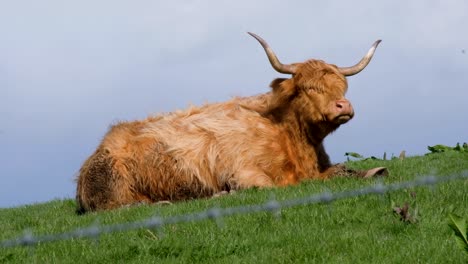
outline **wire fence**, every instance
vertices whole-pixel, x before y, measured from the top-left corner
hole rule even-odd
[[[382,195],[389,192],[421,186],[431,186],[445,182],[463,179],[468,179],[468,170],[462,173],[444,177],[428,176],[423,177],[410,181],[385,185],[378,183],[375,185],[357,189],[333,193],[329,192],[325,192],[301,198],[279,201],[273,198],[264,203],[251,205],[223,208],[214,207],[200,212],[183,214],[165,217],[159,217],[155,216],[143,220],[132,222],[100,226],[94,225],[62,233],[35,236],[29,231],[18,237],[10,240],[5,240],[0,243],[0,248],[7,248],[21,246],[34,246],[40,243],[44,243],[81,238],[91,238],[96,239],[103,234],[128,231],[145,228],[161,230],[163,226],[182,223],[195,222],[206,220],[212,220],[222,226],[222,217],[261,212],[269,212],[275,215],[279,215],[282,209],[305,205],[324,203],[330,203],[339,200],[351,198],[371,194]]]

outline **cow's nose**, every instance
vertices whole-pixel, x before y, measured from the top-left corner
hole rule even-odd
[[[337,100],[336,103],[336,107],[337,109],[341,114],[350,115],[352,116],[354,113],[351,103],[347,100],[345,99],[341,99],[343,100]]]
[[[347,102],[340,101],[342,102],[338,101],[337,100],[336,105],[337,107],[341,109],[343,108],[346,103]]]

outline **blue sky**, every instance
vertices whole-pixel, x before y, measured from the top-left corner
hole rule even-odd
[[[355,118],[326,139],[325,144],[333,162],[343,161],[345,152],[352,151],[367,155],[397,154],[404,149],[408,155],[425,154],[427,145],[442,144],[452,145],[468,140],[467,100],[468,96],[468,2],[464,0],[444,1],[316,1],[228,1],[87,1],[70,2],[45,0],[41,1],[3,1],[0,5],[0,208],[47,201],[56,198],[70,198],[75,196],[75,177],[82,163],[94,150],[110,125],[118,121],[143,118],[150,114],[175,110],[194,104],[224,101],[233,96],[246,96],[267,92],[270,81],[279,76],[270,66],[260,45],[245,32],[252,31],[266,39],[284,63],[299,62],[312,58],[321,59],[340,66],[350,66],[360,59],[376,39],[383,40],[369,66],[360,74],[350,77],[348,94],[356,113]]]

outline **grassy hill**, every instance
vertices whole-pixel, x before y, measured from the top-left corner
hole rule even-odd
[[[209,220],[165,226],[160,230],[144,229],[102,235],[93,239],[86,238],[44,243],[29,247],[0,248],[0,263],[255,263],[457,263],[465,262],[468,257],[456,244],[455,238],[447,223],[447,214],[454,213],[468,220],[468,179],[442,183],[432,187],[420,187],[401,190],[381,195],[369,195],[339,200],[332,203],[300,206],[282,210],[279,216],[264,212],[224,217],[220,223]],[[389,160],[368,160],[348,162],[348,166],[358,169],[386,166],[391,174],[383,179],[338,178],[326,181],[308,181],[298,186],[268,190],[251,189],[218,198],[183,202],[167,206],[147,205],[79,216],[75,214],[75,202],[71,200],[60,200],[8,209],[0,209],[0,241],[16,238],[27,232],[36,235],[55,234],[93,225],[99,226],[140,220],[156,215],[163,217],[199,211],[216,206],[221,208],[267,202],[273,195],[279,201],[307,196],[325,191],[338,192],[373,185],[379,182],[386,184],[412,180],[421,175],[433,175],[441,177],[468,171],[468,152],[450,151],[423,156]],[[401,212],[407,203],[409,214]]]

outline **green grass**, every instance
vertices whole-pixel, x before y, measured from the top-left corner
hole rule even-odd
[[[77,239],[41,244],[31,247],[0,248],[0,262],[13,263],[459,263],[466,262],[468,256],[457,246],[453,233],[446,222],[448,214],[455,213],[468,220],[468,180],[459,180],[434,186],[402,190],[383,195],[371,195],[341,200],[328,204],[301,206],[282,210],[280,218],[268,213],[258,213],[225,217],[220,228],[214,221],[205,221],[166,226],[161,231],[145,229],[103,235],[96,239]],[[298,198],[325,191],[336,192],[358,188],[374,184],[378,181],[392,183],[411,180],[422,175],[446,176],[468,170],[468,153],[448,152],[399,160],[372,160],[349,162],[349,166],[360,170],[383,165],[389,168],[390,174],[386,179],[371,179],[339,178],[326,181],[308,181],[298,186],[268,190],[250,189],[220,198],[183,202],[168,206],[147,205],[79,216],[74,213],[76,203],[72,200],[60,200],[8,209],[0,209],[0,240],[11,239],[23,234],[27,230],[35,235],[60,233],[95,224],[102,225],[140,220],[154,215],[167,216],[201,211],[214,206],[225,207],[262,203],[274,196],[279,200]],[[402,206],[407,201],[416,223],[403,222],[393,211],[394,206]]]

